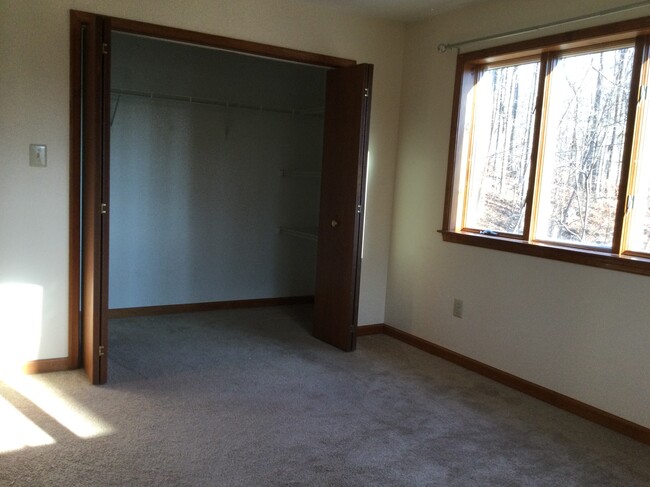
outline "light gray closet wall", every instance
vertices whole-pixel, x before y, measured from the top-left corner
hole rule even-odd
[[[325,73],[324,69],[122,34],[112,35],[112,90],[154,94],[152,98],[125,93],[112,95],[109,302],[115,308],[304,295],[313,294],[317,243],[278,229],[285,228],[316,231],[320,180],[313,176],[321,169],[322,137]],[[159,95],[178,96],[179,100],[155,97]],[[230,107],[204,101],[230,103]],[[189,102],[187,96],[200,99]]]

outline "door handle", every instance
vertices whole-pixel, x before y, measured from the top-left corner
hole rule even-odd
[[[333,219],[330,224],[332,228],[338,227],[339,223],[336,219]]]

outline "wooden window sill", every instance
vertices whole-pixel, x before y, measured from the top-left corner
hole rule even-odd
[[[440,230],[444,241],[504,251],[579,264],[637,274],[650,276],[650,259],[641,257],[613,254],[606,251],[600,251],[577,248],[557,246],[544,243],[534,243],[518,239],[464,232],[460,232],[445,230]]]

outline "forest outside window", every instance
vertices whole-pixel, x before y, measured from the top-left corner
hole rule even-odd
[[[646,109],[648,85],[650,78],[650,17],[478,52],[459,55],[456,84],[443,233],[444,240],[612,268],[650,275],[650,110]]]

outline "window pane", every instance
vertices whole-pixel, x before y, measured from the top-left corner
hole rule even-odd
[[[474,123],[472,134],[472,151],[469,167],[470,174],[464,227],[516,234],[523,234],[526,194],[527,194],[534,119],[534,111],[538,80],[539,62],[511,66],[490,68],[485,70],[475,88]]]
[[[634,204],[630,214],[628,241],[628,250],[637,252],[650,253],[650,144],[648,131],[650,127],[650,111],[647,106],[647,98],[643,104],[643,116],[639,132],[636,136],[639,144],[639,150],[637,160],[637,172],[634,193]],[[646,61],[645,66],[646,70],[650,69],[650,63]]]
[[[552,72],[545,135],[536,234],[537,239],[611,248],[614,227],[634,51],[631,47],[560,58]]]

